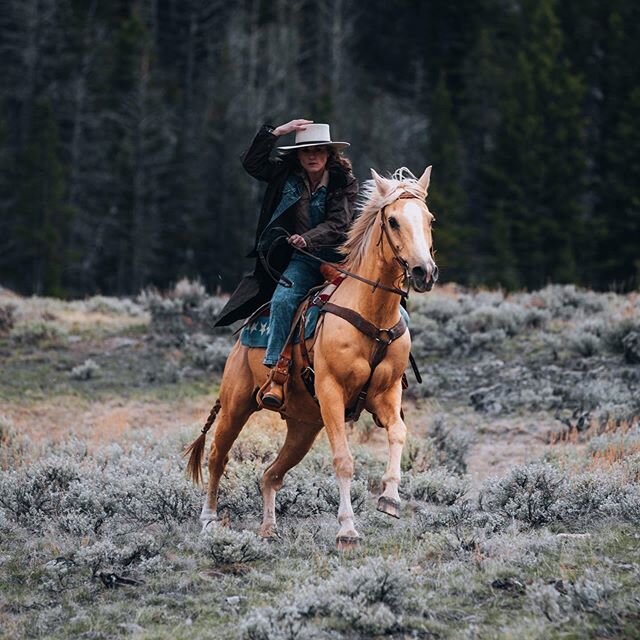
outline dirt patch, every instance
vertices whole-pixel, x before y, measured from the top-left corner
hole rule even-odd
[[[496,418],[470,413],[467,419],[475,425],[475,436],[467,460],[468,472],[474,484],[478,484],[487,478],[503,475],[515,466],[538,460],[549,447],[549,433],[559,431],[559,422],[552,416],[546,413],[533,414],[525,417],[515,416]]]
[[[143,431],[150,431],[160,437],[178,434],[186,428],[192,429],[194,438],[207,417],[215,398],[200,397],[168,401],[150,400],[126,400],[115,398],[92,402],[73,396],[66,396],[23,404],[16,402],[7,402],[0,404],[0,414],[7,416],[13,423],[18,432],[27,436],[34,442],[61,442],[72,436],[81,438],[90,448],[111,442],[122,442]],[[263,411],[251,417],[246,428],[271,431],[284,430],[285,424],[276,413]]]

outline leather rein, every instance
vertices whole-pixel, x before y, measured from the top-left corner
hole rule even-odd
[[[380,289],[398,295],[405,300],[409,295],[409,284],[406,289],[382,284],[379,279],[374,281],[354,273],[333,262],[321,258],[303,249],[295,247],[296,251],[322,264],[327,264],[348,277],[353,278],[371,286],[373,291]],[[386,205],[380,210],[381,216],[380,222],[381,234],[376,246],[382,246],[385,235],[394,256],[394,260],[399,264],[403,271],[403,279],[408,283],[410,279],[409,266],[406,260],[400,256],[398,249],[394,244],[389,232],[385,208],[390,205]],[[292,286],[291,282],[280,274],[280,278],[276,278],[273,274],[274,269],[270,265],[271,252],[281,239],[287,239],[292,235],[283,228],[279,227],[284,232],[274,240],[265,257],[262,251],[258,252],[268,274],[278,283],[288,288]],[[408,192],[402,192],[397,199],[420,199]]]

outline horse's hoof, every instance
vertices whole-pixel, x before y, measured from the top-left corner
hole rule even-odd
[[[204,535],[214,530],[215,526],[216,526],[217,522],[216,520],[206,520],[208,521],[203,521],[201,532],[200,531],[201,535]]]
[[[385,496],[380,496],[378,500],[377,506],[377,510],[391,516],[395,518],[400,518],[400,502],[396,500],[389,498]]]
[[[259,537],[267,541],[279,541],[281,538],[277,528],[272,526],[262,527],[259,532]]]
[[[336,547],[338,551],[348,551],[353,550],[358,548],[360,544],[360,538],[355,536],[337,536],[336,541]]]

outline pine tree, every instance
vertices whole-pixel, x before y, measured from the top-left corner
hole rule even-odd
[[[462,184],[463,170],[460,134],[452,110],[452,102],[444,74],[441,74],[432,97],[429,148],[428,156],[434,164],[434,177],[429,194],[429,206],[437,220],[435,245],[438,252],[438,263],[446,280],[461,280],[465,274],[465,266],[468,261],[468,235],[463,219],[466,204]]]
[[[538,2],[524,2],[519,29],[520,38],[511,75],[505,84],[501,107],[501,120],[493,164],[489,169],[488,196],[494,200],[492,214],[497,244],[509,237],[516,262],[517,279],[504,283],[510,286],[538,287],[550,281],[573,281],[577,278],[576,259],[582,233],[579,218],[585,173],[584,121],[580,111],[584,89],[581,79],[571,68],[563,52],[562,35],[554,10],[554,0],[542,0]],[[500,266],[496,265],[496,276],[500,274]]]
[[[505,78],[499,55],[499,15],[491,15],[490,22],[479,31],[477,43],[470,51],[464,67],[464,90],[461,97],[461,128],[464,145],[465,190],[467,197],[466,223],[470,231],[467,237],[470,255],[466,266],[465,281],[475,285],[496,281],[506,285],[515,281],[515,260],[510,248],[509,228],[504,218],[504,211],[493,208],[493,203],[488,197],[487,182],[490,178],[500,116],[500,91]],[[490,213],[493,209],[496,220],[492,220]]]
[[[18,222],[16,231],[19,247],[19,261],[24,269],[25,279],[22,283],[36,293],[46,295],[62,295],[64,291],[61,278],[67,255],[68,232],[72,211],[64,203],[65,189],[64,169],[59,155],[60,149],[58,131],[50,101],[41,99],[34,105],[29,137],[30,141],[18,162],[18,195],[15,207],[15,214]]]
[[[600,88],[602,97],[600,124],[601,144],[596,160],[595,209],[595,223],[591,231],[597,234],[594,254],[597,283],[600,287],[634,288],[640,285],[640,266],[638,256],[638,244],[640,237],[640,141],[638,127],[640,112],[640,87],[638,83],[637,65],[640,58],[640,46],[635,29],[640,16],[640,9],[635,2],[619,0],[611,5],[606,27],[601,64]]]

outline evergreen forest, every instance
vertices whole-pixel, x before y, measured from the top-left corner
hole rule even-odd
[[[2,0],[0,19],[0,284],[22,293],[71,297],[95,294],[127,295],[150,286],[167,287],[182,277],[199,278],[210,291],[230,291],[253,263],[245,257],[252,242],[263,187],[244,172],[239,159],[262,122],[277,125],[297,117],[331,123],[333,139],[351,141],[348,153],[360,181],[370,178],[369,168],[388,173],[403,165],[418,173],[433,163],[429,205],[436,216],[435,242],[442,281],[501,287],[509,290],[538,288],[548,283],[572,283],[601,290],[629,291],[640,285],[640,2],[631,0],[187,0]]]

